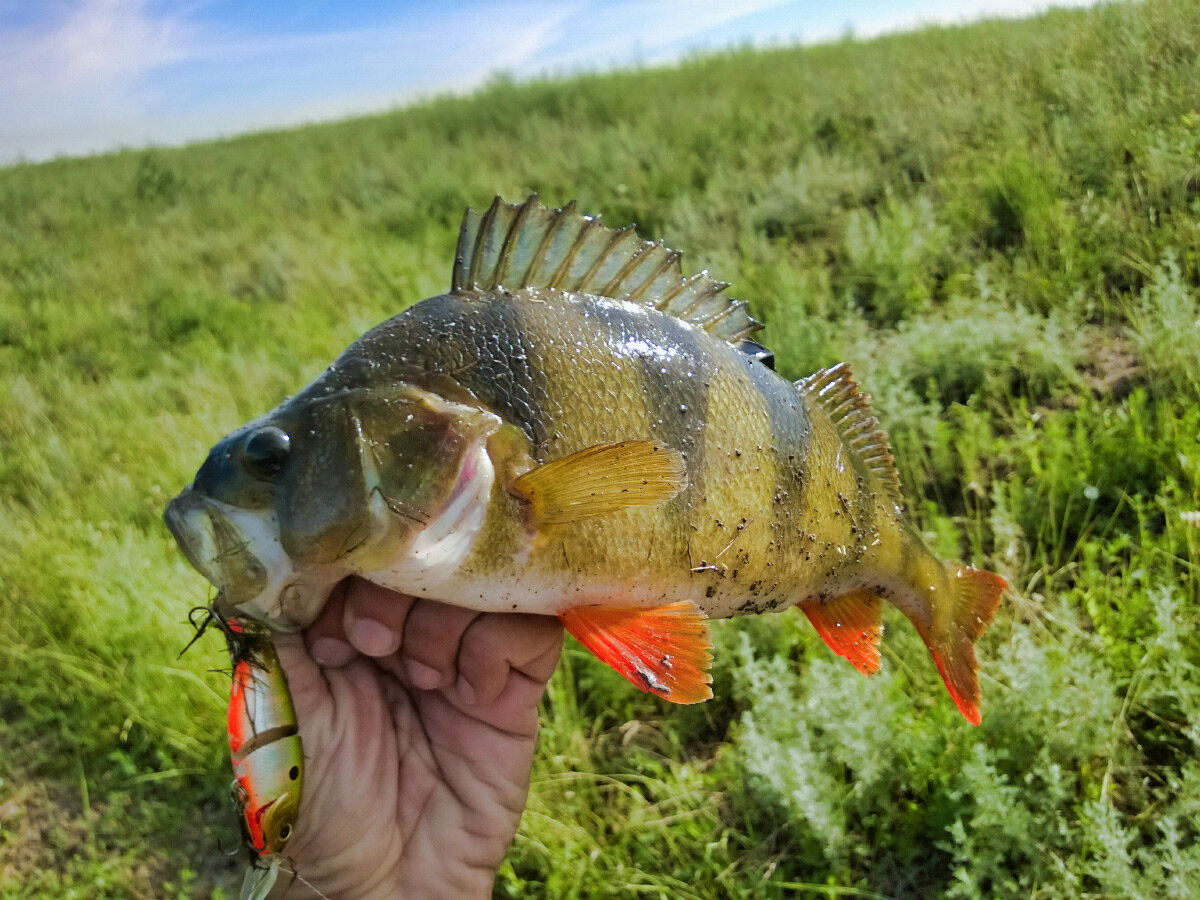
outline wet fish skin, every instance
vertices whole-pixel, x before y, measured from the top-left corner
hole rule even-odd
[[[519,207],[498,203],[464,227],[450,293],[423,301],[365,334],[303,392],[216,445],[192,486],[168,509],[167,521],[192,560],[240,610],[286,628],[306,625],[318,613],[333,583],[353,572],[407,593],[478,609],[553,614],[640,687],[686,703],[705,696],[703,620],[800,605],[832,648],[866,672],[878,667],[881,598],[900,607],[923,635],[964,716],[979,721],[973,643],[994,613],[1005,583],[989,573],[937,560],[907,521],[885,435],[844,365],[790,385],[762,363],[753,320],[706,275],[681,277],[677,254],[577,215],[572,208],[549,211],[532,200]],[[575,484],[595,484],[593,508],[581,515],[548,514],[533,499],[567,495]],[[680,683],[673,659],[691,659],[699,673]],[[274,460],[278,431],[288,438],[282,460]]]

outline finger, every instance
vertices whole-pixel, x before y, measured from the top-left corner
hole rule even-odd
[[[287,680],[289,692],[298,715],[302,716],[315,707],[324,702],[328,695],[328,686],[322,674],[320,666],[305,645],[305,637],[300,634],[277,633],[272,636],[272,642]]]
[[[352,646],[364,655],[376,658],[389,656],[399,649],[404,631],[405,623],[414,602],[413,597],[396,592],[359,578],[350,578],[347,583],[346,600],[343,615],[343,625],[346,636]]]
[[[344,581],[335,585],[330,597],[315,621],[305,631],[305,641],[312,658],[322,666],[331,668],[342,667],[358,654],[346,639],[343,624],[343,611],[348,583]]]
[[[531,624],[525,637],[525,652],[516,656],[513,666],[518,672],[544,685],[548,683],[557,666],[564,643],[565,631],[560,620],[556,617],[546,616],[532,616],[535,621]]]
[[[403,642],[404,663],[409,679],[415,687],[425,690],[444,688],[453,685],[457,677],[456,663],[463,634],[474,620],[483,614],[476,611],[448,605],[433,600],[422,600],[413,605],[404,627]]]
[[[518,614],[485,614],[475,619],[464,633],[457,659],[458,678],[456,687],[462,700],[469,704],[484,705],[493,703],[503,692],[514,672],[521,674],[536,682],[545,683],[554,670],[562,644],[563,628],[556,618],[545,616]]]

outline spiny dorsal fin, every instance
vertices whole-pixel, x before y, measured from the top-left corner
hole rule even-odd
[[[841,363],[795,382],[795,387],[827,412],[846,444],[866,465],[874,473],[897,507],[903,507],[903,499],[887,436],[871,410],[869,397],[860,391],[847,364]]]
[[[726,297],[727,284],[715,281],[704,271],[684,278],[680,264],[681,253],[639,237],[632,227],[616,230],[601,225],[600,218],[580,215],[573,202],[559,209],[547,209],[532,195],[522,204],[507,204],[498,196],[483,217],[468,209],[461,228],[452,279],[452,291],[536,288],[546,288],[641,303],[696,326],[737,346],[762,326],[747,314],[744,302]],[[748,341],[750,354],[762,359],[763,347]]]

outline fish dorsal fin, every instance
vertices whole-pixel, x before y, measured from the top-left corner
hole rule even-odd
[[[896,471],[887,436],[871,409],[869,397],[860,391],[847,364],[841,363],[795,382],[796,388],[827,413],[846,444],[876,477],[896,506],[902,508],[904,504]]]
[[[704,271],[685,277],[680,266],[681,253],[656,242],[643,240],[632,227],[613,229],[601,225],[600,218],[581,215],[573,202],[556,210],[544,207],[533,194],[522,204],[507,204],[499,196],[482,216],[468,209],[460,233],[452,279],[452,291],[535,288],[552,289],[644,304],[700,328],[737,346],[763,326],[748,315],[744,303],[725,296],[726,283],[715,281]],[[764,348],[747,340],[747,353],[763,359]]]

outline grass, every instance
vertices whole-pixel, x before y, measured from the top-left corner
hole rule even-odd
[[[689,272],[706,266],[752,304],[784,374],[794,378],[844,358],[876,398],[917,520],[942,553],[1001,571],[1015,589],[981,644],[984,726],[963,725],[908,624],[890,617],[883,674],[863,680],[792,614],[718,624],[714,700],[697,708],[667,708],[571,647],[550,689],[528,813],[495,887],[497,897],[1137,897],[1199,894],[1200,532],[1185,514],[1200,510],[1200,57],[1200,15],[1189,0],[1151,0],[802,50],[740,51],[664,69],[520,84],[499,80],[474,97],[440,100],[388,115],[172,149],[0,169],[0,682],[0,897],[232,896],[238,879],[222,712],[227,685],[216,640],[181,657],[188,610],[209,596],[160,525],[160,510],[219,436],[297,389],[365,328],[446,287],[461,208],[536,191],[552,205],[568,201],[686,250]]]

